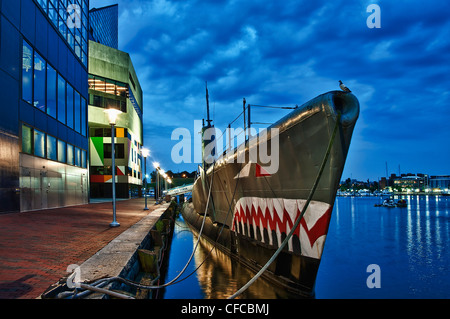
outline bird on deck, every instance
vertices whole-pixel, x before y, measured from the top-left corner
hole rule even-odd
[[[341,80],[339,80],[340,88],[345,92],[351,92],[351,90],[347,87],[346,86]]]

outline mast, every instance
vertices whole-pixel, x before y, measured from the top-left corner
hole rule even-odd
[[[209,157],[210,156],[214,157],[215,156],[217,151],[215,147],[214,147],[211,150],[211,154],[205,154],[205,149],[208,144],[213,143],[214,143],[214,146],[215,146],[216,141],[215,140],[215,135],[213,135],[209,138],[205,138],[204,134],[209,128],[213,128],[214,127],[211,123],[212,121],[210,117],[209,106],[209,94],[207,86],[207,82],[205,80],[206,90],[206,94],[207,112],[206,127],[204,122],[203,121],[202,136],[202,157],[203,167],[206,169],[210,164],[205,163],[205,157]]]
[[[206,95],[207,111],[207,127],[211,127],[211,122],[212,120],[210,119],[209,104],[209,95],[207,85],[207,81],[205,81],[206,89]]]

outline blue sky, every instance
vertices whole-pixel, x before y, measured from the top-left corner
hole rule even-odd
[[[361,112],[354,134],[343,176],[364,180],[374,180],[386,175],[386,161],[390,173],[421,173],[436,175],[450,174],[450,15],[450,1],[299,1],[205,1],[135,0],[127,1],[91,0],[91,8],[119,3],[119,49],[130,54],[144,92],[144,145],[151,149],[153,159],[158,160],[165,169],[174,171],[195,170],[198,164],[175,164],[171,158],[171,150],[178,141],[171,141],[172,131],[180,126],[194,132],[194,121],[206,118],[205,81],[208,82],[211,110],[215,125],[222,129],[242,111],[242,97],[250,104],[282,106],[300,105],[320,94],[338,88],[338,80],[342,80],[360,100]],[[287,112],[281,110],[255,109],[252,121],[273,122]],[[381,10],[381,28],[368,28],[366,22],[370,14],[366,9],[372,3],[378,4]]]

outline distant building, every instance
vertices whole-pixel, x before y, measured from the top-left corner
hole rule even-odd
[[[116,108],[124,112],[118,116],[115,135],[116,163],[116,194],[118,198],[127,198],[134,195],[138,195],[142,186],[142,163],[141,150],[143,143],[142,109],[143,105],[143,93],[129,54],[101,44],[90,41],[89,54],[89,114],[90,152],[90,194],[92,199],[100,197],[107,198],[112,196],[112,169],[111,128],[109,124],[107,114],[103,111],[107,108]]]
[[[442,175],[440,176],[430,176],[429,183],[429,187],[433,189],[436,188],[438,188],[442,190],[449,189],[450,189],[450,175]]]
[[[17,212],[88,203],[88,191],[87,150],[88,152],[87,123],[88,74],[87,69],[89,0],[78,0],[70,4],[66,1],[24,0],[0,0],[0,93],[2,105],[0,109],[0,212]]]
[[[89,11],[90,26],[89,33],[89,40],[108,46],[115,49],[118,49],[118,5],[117,4],[99,8],[94,8]]]
[[[410,174],[404,175],[403,173],[402,176],[397,176],[393,178],[392,178],[394,187],[408,188],[411,189],[420,189],[426,186],[425,181],[423,176],[419,176]]]

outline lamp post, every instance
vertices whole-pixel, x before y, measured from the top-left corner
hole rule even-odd
[[[110,223],[110,227],[116,227],[121,226],[119,225],[121,224],[116,221],[116,196],[115,177],[116,173],[115,160],[115,128],[116,122],[118,115],[122,113],[120,110],[110,108],[105,110],[107,114],[109,119],[109,123],[111,126],[111,133],[112,155],[112,186],[113,208],[113,222]]]
[[[156,170],[156,191],[155,189],[156,202],[158,202],[159,196],[158,198],[159,190],[159,174],[160,164],[158,162],[154,162],[153,165]]]
[[[147,206],[148,186],[147,188],[148,183],[147,182],[146,165],[146,159],[148,156],[150,152],[148,149],[144,148],[141,149],[141,154],[143,155],[144,159],[144,165],[145,181],[144,188],[145,186],[145,191],[144,195],[145,199],[145,206],[144,210],[149,210]]]

